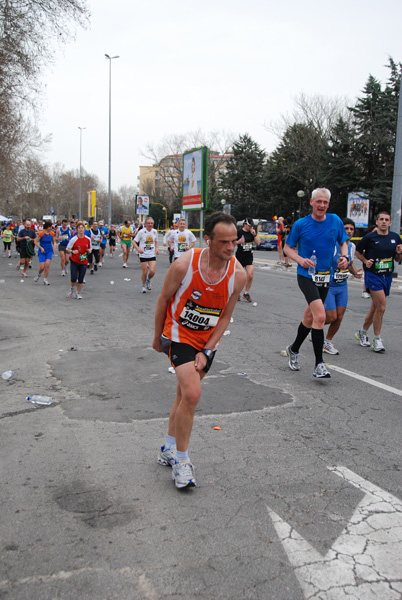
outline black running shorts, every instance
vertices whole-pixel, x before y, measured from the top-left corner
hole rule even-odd
[[[311,278],[305,277],[301,275],[297,275],[297,279],[298,283],[300,289],[304,295],[307,302],[309,304],[315,300],[320,300],[324,303],[330,287],[319,287],[313,282]]]
[[[167,354],[173,366],[177,367],[183,364],[195,361],[196,354],[200,352],[200,351],[188,344],[174,342],[163,336],[161,336],[161,340],[163,352]],[[212,358],[208,359],[206,365],[203,370],[206,374],[208,372],[212,364],[215,355],[214,351]]]

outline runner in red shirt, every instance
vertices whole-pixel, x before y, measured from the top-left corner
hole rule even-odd
[[[92,248],[91,239],[85,235],[85,225],[81,222],[77,222],[77,234],[73,237],[72,237],[67,246],[66,252],[71,255],[70,265],[71,283],[71,287],[67,297],[72,298],[82,299],[81,292],[88,263],[88,254],[92,252]],[[74,288],[77,282],[77,290]]]

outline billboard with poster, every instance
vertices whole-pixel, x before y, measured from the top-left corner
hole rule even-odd
[[[183,179],[182,184],[183,206],[183,210],[200,210],[207,207],[207,165],[208,149],[205,147],[200,147],[183,153]]]
[[[355,223],[356,228],[367,228],[369,223],[369,206],[370,202],[369,198],[367,194],[363,192],[353,192],[348,194],[347,217],[353,220]]]
[[[147,195],[136,195],[136,215],[148,215],[149,213],[149,196]]]

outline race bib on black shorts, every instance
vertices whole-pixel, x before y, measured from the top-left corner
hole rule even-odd
[[[327,272],[316,272],[313,276],[312,274],[312,279],[316,286],[319,287],[329,287],[330,281],[330,271],[325,271]]]

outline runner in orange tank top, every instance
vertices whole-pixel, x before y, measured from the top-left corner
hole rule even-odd
[[[177,393],[170,412],[168,434],[157,460],[161,464],[172,467],[172,476],[178,489],[196,485],[193,467],[188,457],[188,447],[196,408],[201,395],[201,381],[210,368],[220,340],[229,322],[239,294],[246,282],[246,275],[241,265],[234,257],[237,239],[236,220],[222,211],[207,216],[204,229],[207,248],[188,251],[171,265],[168,271],[156,305],[153,347],[156,351],[168,354],[177,375]]]

